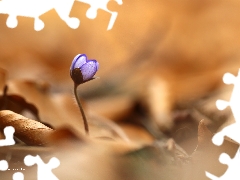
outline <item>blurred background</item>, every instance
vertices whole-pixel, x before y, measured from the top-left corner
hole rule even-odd
[[[71,29],[59,16],[57,12],[53,9],[39,17],[45,24],[44,30],[34,31],[34,18],[17,16],[18,24],[16,28],[8,28],[6,22],[9,15],[0,13],[0,85],[2,89],[5,83],[9,85],[9,94],[17,94],[33,105],[36,109],[25,102],[24,106],[34,111],[38,110],[40,119],[56,127],[68,123],[79,131],[83,132],[82,124],[78,110],[73,97],[73,83],[69,74],[69,68],[74,57],[78,54],[86,54],[89,59],[95,59],[101,64],[96,76],[101,77],[80,86],[78,92],[84,103],[84,107],[90,122],[90,131],[93,136],[116,137],[116,134],[123,139],[129,139],[140,144],[148,144],[165,137],[162,133],[171,137],[189,154],[193,152],[199,142],[198,135],[198,127],[200,120],[204,119],[211,131],[215,132],[234,121],[229,108],[221,112],[214,106],[217,99],[229,100],[233,86],[227,87],[222,81],[223,73],[230,72],[237,75],[240,63],[240,0],[152,0],[148,1],[138,0],[123,0],[123,4],[119,5],[116,1],[110,0],[107,6],[110,11],[118,12],[118,16],[111,30],[106,30],[111,16],[108,12],[99,9],[95,19],[87,19],[86,13],[90,6],[75,0],[69,16],[80,19],[80,26],[76,29]],[[195,158],[200,161],[202,156],[201,151]],[[205,158],[209,158],[210,149]],[[4,105],[0,104],[2,109],[6,109]],[[111,120],[114,124],[109,123],[106,119]],[[217,161],[218,155],[213,157]],[[199,179],[204,176],[203,171]],[[0,0],[0,8],[3,1]]]
[[[120,5],[112,0],[107,5],[109,10],[119,13],[111,31],[106,31],[111,15],[107,12],[100,9],[95,19],[87,19],[86,13],[90,6],[81,2],[75,1],[69,17],[77,17],[80,21],[80,26],[76,29],[72,29],[62,20],[54,9],[53,9],[39,17],[45,24],[44,30],[34,31],[34,19],[18,16],[18,27],[10,29],[5,25],[9,14],[0,14],[0,67],[6,71],[6,80],[25,79],[48,84],[51,93],[72,93],[73,83],[69,75],[70,64],[75,55],[83,53],[87,55],[89,59],[99,60],[100,68],[97,75],[101,78],[82,85],[79,89],[79,94],[88,103],[88,108],[112,120],[126,120],[133,118],[128,114],[135,108],[142,110],[154,120],[163,131],[171,129],[174,123],[172,114],[173,110],[187,108],[200,99],[219,89],[223,85],[222,77],[225,72],[237,73],[239,64],[240,55],[239,14],[240,2],[236,0],[222,1],[194,0],[196,1],[184,0],[180,1],[172,0],[157,1],[153,0],[148,2],[137,0],[125,1]]]
[[[81,22],[77,29],[72,29],[63,21],[59,17],[55,10],[51,10],[39,17],[45,24],[44,30],[34,31],[34,18],[17,17],[18,26],[12,29],[5,26],[9,14],[0,14],[0,67],[6,70],[8,79],[21,78],[46,81],[51,84],[51,91],[56,92],[71,92],[72,86],[72,81],[69,76],[69,67],[74,56],[80,53],[86,53],[89,59],[97,59],[100,64],[100,69],[97,75],[100,79],[82,86],[80,93],[84,97],[109,95],[113,93],[126,93],[137,96],[141,93],[148,93],[154,83],[167,83],[169,103],[171,107],[177,102],[183,103],[190,100],[204,96],[207,92],[211,91],[222,84],[222,75],[227,71],[236,73],[238,69],[240,44],[238,31],[240,23],[239,16],[239,1],[235,0],[225,1],[189,0],[175,1],[177,0],[157,1],[152,0],[147,2],[137,0],[125,1],[119,6],[116,1],[110,0],[107,6],[109,10],[119,12],[112,30],[106,31],[111,14],[99,9],[96,19],[88,19],[85,15],[90,6],[81,2],[75,1],[69,17],[77,17]]]
[[[170,82],[193,86],[190,91],[202,91],[213,88],[216,82],[221,81],[221,77],[224,72],[233,70],[237,71],[235,66],[239,58],[239,37],[238,33],[239,25],[239,2],[235,0],[227,1],[202,1],[198,0],[194,1],[187,0],[179,1],[172,0],[164,1],[152,1],[146,2],[137,0],[123,1],[123,5],[119,5],[114,0],[108,2],[108,10],[119,12],[112,30],[106,31],[111,14],[99,9],[96,19],[88,19],[85,15],[90,6],[81,2],[75,1],[69,17],[77,17],[81,22],[77,29],[72,29],[63,21],[59,17],[55,10],[51,10],[39,17],[45,24],[44,29],[38,32],[34,30],[34,18],[18,17],[18,27],[11,29],[6,26],[7,14],[0,14],[0,40],[1,44],[0,48],[1,56],[0,66],[8,71],[8,78],[27,78],[45,80],[51,83],[55,91],[66,91],[71,89],[72,83],[69,77],[69,66],[75,54],[84,53],[91,59],[97,59],[101,65],[98,75],[102,79],[85,86],[104,85],[115,83],[121,88],[133,79],[135,79],[136,84],[131,84],[131,89],[137,90],[144,85],[148,83],[156,76],[161,76]],[[179,91],[186,94],[187,88],[179,86]],[[197,93],[187,92],[192,95]],[[127,74],[125,79],[123,74]],[[211,78],[206,78],[211,74]]]
[[[113,109],[109,109],[114,102],[123,103],[117,108],[122,109],[128,109],[133,101],[141,100],[154,119],[169,119],[168,115],[175,107],[182,106],[205,96],[222,85],[222,77],[225,72],[237,73],[240,53],[239,28],[240,24],[239,15],[240,2],[236,0],[224,1],[191,0],[143,1],[136,0],[126,1],[121,5],[112,0],[107,5],[109,10],[119,13],[111,31],[106,31],[111,15],[107,12],[100,9],[95,19],[88,19],[85,15],[90,6],[81,2],[75,1],[69,17],[77,17],[80,21],[80,26],[76,29],[72,29],[63,21],[59,17],[58,13],[53,9],[39,17],[45,24],[44,30],[34,31],[34,18],[17,16],[18,26],[12,29],[5,26],[9,14],[0,14],[0,67],[7,71],[7,79],[30,79],[39,82],[43,81],[50,84],[50,91],[71,93],[73,84],[69,74],[69,68],[72,60],[76,54],[86,53],[88,58],[98,60],[100,64],[100,69],[97,75],[100,79],[82,85],[79,93],[84,99],[100,98],[100,101],[92,100],[96,103],[91,104],[92,109],[110,117]],[[113,97],[106,101],[103,97]]]

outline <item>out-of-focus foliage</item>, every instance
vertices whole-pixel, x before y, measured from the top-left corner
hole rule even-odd
[[[226,170],[226,166],[219,163],[218,158],[221,152],[227,152],[232,158],[238,146],[234,143],[226,140],[221,147],[217,147],[211,143],[212,134],[234,121],[230,109],[218,111],[214,104],[217,99],[229,99],[232,89],[223,86],[222,77],[225,72],[237,73],[240,63],[240,37],[239,33],[240,25],[240,2],[236,0],[211,1],[205,0],[173,0],[147,1],[140,0],[124,1],[120,7],[115,1],[108,2],[108,8],[119,13],[112,30],[106,31],[110,15],[99,9],[97,18],[93,20],[87,19],[85,14],[89,6],[76,1],[71,12],[70,16],[79,18],[81,22],[80,27],[75,30],[68,27],[58,16],[53,9],[40,17],[45,23],[44,29],[38,32],[34,31],[32,18],[18,17],[18,26],[14,29],[7,28],[6,23],[7,15],[0,14],[0,109],[12,111],[0,111],[5,115],[0,117],[0,125],[1,129],[9,123],[18,126],[16,137],[18,143],[14,146],[0,149],[0,159],[8,158],[11,167],[22,167],[21,161],[26,154],[40,154],[47,162],[51,156],[55,155],[61,160],[61,166],[53,171],[60,179],[157,179],[200,180],[207,179],[204,175],[205,170],[220,176]],[[99,79],[84,84],[79,87],[79,94],[82,98],[89,123],[90,137],[84,136],[81,116],[72,94],[73,83],[69,74],[69,68],[74,57],[80,53],[87,54],[89,59],[97,59],[100,64],[100,68],[97,75]],[[47,142],[49,147],[33,147],[34,143],[29,143],[28,139],[36,135],[30,131],[36,131],[44,127],[51,132],[43,135],[42,142]],[[36,169],[30,168],[25,171],[26,179],[34,179],[36,175]],[[3,172],[6,178],[11,178],[11,172]],[[30,136],[21,136],[21,132],[30,133]],[[35,126],[31,126],[32,120],[36,120]],[[30,124],[29,132],[24,132]],[[0,137],[5,138],[1,132]]]

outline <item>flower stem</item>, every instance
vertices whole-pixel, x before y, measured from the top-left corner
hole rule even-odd
[[[89,135],[89,129],[87,120],[83,109],[78,96],[77,91],[78,84],[74,83],[74,93],[76,100],[78,104],[78,106],[82,115],[83,120],[84,124],[85,133],[88,135]]]

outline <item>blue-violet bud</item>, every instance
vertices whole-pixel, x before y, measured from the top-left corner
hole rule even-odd
[[[86,55],[84,54],[78,54],[73,60],[70,69],[70,75],[73,80],[75,84],[81,84],[90,80],[94,79],[94,76],[99,68],[99,63],[95,60],[88,60]]]

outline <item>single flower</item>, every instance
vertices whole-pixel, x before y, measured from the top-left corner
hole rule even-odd
[[[70,69],[70,75],[73,80],[75,84],[81,84],[93,79],[94,79],[94,76],[99,68],[99,63],[95,60],[88,60],[86,55],[84,54],[78,54],[73,60]]]
[[[77,92],[77,87],[81,84],[96,78],[94,76],[99,68],[99,63],[95,60],[88,60],[86,55],[84,54],[78,54],[73,60],[70,69],[70,75],[72,79],[74,82],[74,94],[79,107],[79,109],[82,115],[84,126],[84,127],[86,134],[89,134],[89,129],[87,120],[82,106],[79,99]]]

